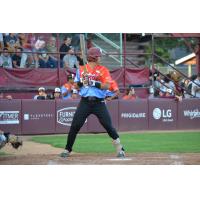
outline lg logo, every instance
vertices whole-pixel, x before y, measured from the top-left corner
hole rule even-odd
[[[172,117],[172,113],[171,109],[165,110],[164,109],[162,110],[159,108],[155,108],[153,111],[153,118],[157,120],[161,118],[161,117],[166,118],[171,118]]]

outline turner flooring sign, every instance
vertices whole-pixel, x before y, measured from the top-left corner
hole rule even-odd
[[[193,110],[185,110],[183,111],[184,115],[184,117],[187,117],[192,120],[192,119],[199,118],[200,118],[200,111],[197,109]]]
[[[153,117],[155,120],[159,120],[160,119],[164,122],[172,122],[174,121],[172,117],[172,110],[170,109],[165,109],[155,108],[153,111]]]
[[[68,108],[64,108],[57,111],[57,123],[67,126],[71,126],[71,123],[73,119],[75,112],[77,108],[78,107],[66,107]]]
[[[0,124],[19,124],[19,111],[0,111]]]

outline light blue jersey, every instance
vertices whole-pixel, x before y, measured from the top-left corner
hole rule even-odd
[[[106,91],[108,90],[104,90],[91,86],[83,86],[80,88],[79,95],[83,97],[93,96],[99,98],[105,98],[106,96]],[[75,82],[80,82],[80,73],[79,69],[77,69],[76,74],[74,81]]]
[[[107,97],[111,97],[115,95],[115,93],[109,90],[106,90],[106,95]]]

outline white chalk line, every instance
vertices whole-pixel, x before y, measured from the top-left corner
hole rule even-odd
[[[105,160],[112,161],[131,161],[133,159],[129,158],[110,158],[112,159],[107,159]]]
[[[171,154],[169,157],[174,161],[170,164],[177,165],[182,165],[185,164],[181,161],[181,157],[180,156],[175,154]]]

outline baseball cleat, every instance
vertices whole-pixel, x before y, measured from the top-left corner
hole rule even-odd
[[[113,140],[113,145],[115,146],[117,153],[117,157],[120,158],[125,158],[125,151],[123,147],[120,142],[120,139],[118,138],[115,140]]]
[[[120,158],[125,158],[125,152],[123,148],[118,152],[117,157]]]
[[[66,158],[70,156],[70,152],[68,150],[64,150],[60,155],[62,158]]]

